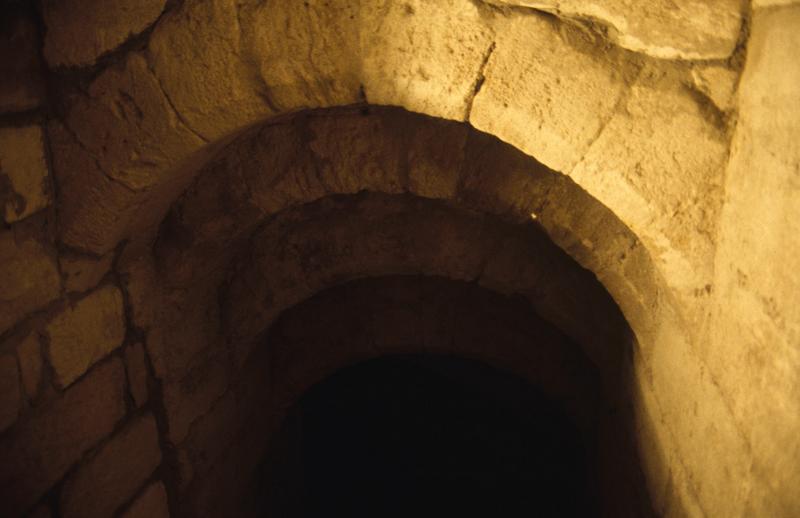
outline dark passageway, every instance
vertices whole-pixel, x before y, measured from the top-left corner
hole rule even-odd
[[[264,497],[263,516],[503,516],[590,516],[598,514],[589,490],[591,484],[589,460],[576,426],[532,385],[477,362],[442,356],[394,356],[368,361],[343,369],[311,389],[292,409],[273,457],[263,468]]]

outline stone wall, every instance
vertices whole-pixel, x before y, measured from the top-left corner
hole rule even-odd
[[[283,310],[339,282],[376,274],[427,273],[477,281],[500,293],[526,295],[539,314],[565,331],[601,369],[608,390],[629,402],[654,512],[667,516],[774,516],[799,514],[797,465],[800,461],[797,238],[798,176],[798,4],[793,1],[682,0],[637,6],[624,0],[568,1],[465,0],[258,2],[225,0],[44,2],[35,7],[13,2],[0,22],[0,265],[0,500],[4,516],[165,516],[176,507],[205,460],[190,456],[192,442],[224,436],[230,389],[269,322]],[[267,220],[289,218],[301,205],[364,191],[433,199],[513,225],[535,224],[538,238],[526,243],[481,241],[479,229],[415,208],[417,235],[408,227],[407,247],[385,247],[379,230],[354,255],[357,234],[342,221],[341,240],[327,243],[314,231],[274,258]],[[590,285],[563,269],[570,257],[597,277],[622,311],[633,335],[591,313],[592,302],[609,296],[600,288],[585,300],[563,286]],[[384,211],[378,220],[391,235],[393,220]],[[367,105],[393,105],[432,118]],[[375,210],[345,205],[368,220]],[[334,261],[315,264],[321,246]],[[308,112],[356,103],[355,109]],[[264,276],[276,264],[282,277]],[[547,252],[551,240],[565,252]],[[419,257],[399,254],[415,247]]]

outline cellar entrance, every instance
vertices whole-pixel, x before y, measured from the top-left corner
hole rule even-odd
[[[406,355],[378,358],[344,368],[310,389],[290,410],[269,459],[261,469],[262,497],[260,516],[314,517],[333,516],[597,516],[598,510],[591,490],[593,473],[591,452],[575,423],[533,384],[480,362],[447,356]]]

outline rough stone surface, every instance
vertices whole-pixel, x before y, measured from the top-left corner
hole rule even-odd
[[[6,223],[12,223],[28,216],[49,205],[50,201],[48,178],[48,172],[44,156],[42,132],[40,126],[29,126],[21,128],[0,128],[0,179],[4,201]]]
[[[19,413],[21,400],[19,372],[15,355],[0,355],[0,433],[16,422]]]
[[[22,128],[0,128],[0,196],[4,197],[5,221],[11,223],[22,219],[48,206],[50,202],[49,174],[44,155],[42,129],[38,126],[30,126]]]
[[[621,53],[599,48],[577,29],[567,30],[553,19],[537,14],[525,15],[510,15],[499,22],[496,46],[486,65],[484,83],[474,100],[469,120],[476,128],[495,135],[557,171],[566,172],[579,162],[613,113],[618,100],[627,93],[627,83],[637,71]]]
[[[158,80],[180,119],[205,139],[211,140],[274,113],[267,100],[269,95],[266,84],[249,68],[256,64],[243,46],[236,0],[189,0],[178,10],[173,12],[162,21],[153,33],[149,44],[147,57]]]
[[[61,515],[65,518],[95,517],[104,518],[113,516],[116,510],[129,499],[151,474],[161,461],[161,452],[158,439],[158,432],[155,420],[150,413],[135,420],[110,439],[95,455],[79,467],[77,471],[66,480],[61,493],[60,505]]]
[[[20,424],[15,433],[5,436],[0,442],[0,498],[3,503],[3,512],[8,516],[19,516],[28,509],[88,450],[109,434],[125,412],[124,393],[124,367],[118,359],[112,359],[93,370],[82,380],[66,391],[63,396],[37,411],[35,415]]]
[[[49,339],[48,354],[56,376],[56,381],[60,386],[65,387],[71,384],[95,363],[120,345],[125,337],[125,327],[122,296],[118,288],[112,285],[107,285],[93,292],[70,307],[66,308],[47,325],[46,331]]]
[[[692,77],[695,88],[708,97],[714,104],[719,109],[726,112],[735,108],[736,101],[735,96],[736,89],[740,74],[736,71],[724,66],[711,64],[712,65],[697,65],[692,68]]]
[[[0,270],[0,284],[3,288],[0,292],[0,333],[6,331],[25,315],[42,307],[59,296],[61,280],[54,259],[42,244],[30,237],[16,237],[13,231],[0,232],[0,262],[3,266]]]
[[[0,23],[0,113],[11,112],[21,112],[36,108],[43,102],[44,92],[43,67],[40,60],[38,36],[35,22],[28,16],[20,14],[16,15],[4,11],[5,18]],[[6,5],[5,9],[10,11]]]
[[[41,13],[47,29],[45,34],[44,49],[44,56],[51,67],[68,66],[84,66],[93,64],[98,57],[114,49],[155,22],[163,10],[166,0],[80,0],[76,1],[46,0],[41,3]]]
[[[742,3],[737,0],[652,0],[646,3],[624,0],[487,0],[496,4],[529,7],[553,13],[582,24],[599,26],[611,41],[630,50],[665,59],[724,59],[731,55],[737,43],[743,21]]]
[[[122,518],[169,518],[170,515],[168,510],[166,490],[163,483],[159,481],[147,487],[143,494],[133,503],[129,509],[122,514]]]
[[[363,5],[359,23],[361,30],[362,80],[367,100],[373,104],[402,106],[409,110],[455,120],[465,120],[483,62],[491,51],[493,34],[476,3],[457,0],[443,0],[435,2],[417,0],[401,3],[385,0],[377,0]]]
[[[44,505],[39,505],[29,514],[27,518],[52,518],[52,513],[50,508]]]
[[[242,42],[245,48],[245,57],[255,65],[265,88],[264,92],[271,105],[283,112],[299,109],[350,104],[360,100],[360,30],[354,29],[354,21],[365,3],[348,0],[313,0],[302,2],[285,2],[273,0],[244,7],[240,17],[246,21],[242,31]],[[297,55],[309,56],[307,60],[296,60]]]
[[[716,257],[714,307],[702,351],[712,373],[722,389],[752,452],[754,477],[745,513],[754,516],[791,516],[800,514],[800,496],[795,489],[800,483],[800,434],[800,307],[797,299],[800,292],[800,239],[800,149],[797,145],[800,134],[800,69],[796,66],[800,47],[800,5],[761,11],[754,14],[747,59],[739,91],[739,117],[725,184],[726,198],[721,220],[720,245]]]
[[[130,391],[136,405],[140,408],[148,399],[148,374],[144,347],[140,342],[129,347],[125,351],[125,360]]]
[[[665,276],[668,283],[680,293],[689,296],[710,283],[716,224],[722,200],[722,183],[727,152],[727,138],[723,129],[705,117],[701,107],[683,84],[668,70],[645,67],[618,110],[577,166],[569,173],[571,178],[612,210],[635,232],[648,248],[657,266]]]
[[[59,262],[62,274],[65,276],[64,283],[65,287],[68,292],[85,292],[97,286],[106,274],[110,271],[114,256],[110,253],[98,259],[90,256],[81,256],[76,254],[66,253],[59,254]]]
[[[23,385],[29,399],[33,400],[37,397],[41,383],[42,371],[43,366],[40,340],[38,332],[34,331],[29,334],[17,347],[17,353]]]

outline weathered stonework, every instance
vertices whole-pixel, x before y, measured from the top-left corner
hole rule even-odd
[[[23,128],[0,128],[0,195],[4,200],[4,215],[6,223],[13,223],[45,208],[51,204],[49,176],[44,154],[42,129],[38,126],[31,126]]]
[[[50,321],[46,329],[48,340],[48,355],[56,376],[56,382],[62,387],[68,386],[72,383],[95,363],[122,344],[125,334],[122,296],[118,288],[112,285],[107,285],[95,291],[64,310]]]
[[[112,253],[107,254],[98,259],[90,256],[83,256],[67,253],[63,253],[59,255],[59,263],[64,279],[65,289],[69,292],[85,292],[97,286],[106,274],[110,271],[114,256]]]
[[[676,2],[665,0],[650,0],[647,4],[622,0],[487,0],[491,3],[527,7],[552,13],[582,25],[595,26],[613,42],[627,49],[664,59],[725,59],[731,55],[737,43],[743,20],[742,3],[735,0],[683,0]]]
[[[61,493],[60,505],[61,513],[65,518],[92,517],[111,517],[120,506],[125,503],[146,480],[161,461],[161,454],[155,420],[152,415],[147,414],[125,427],[98,451],[96,455],[85,462],[65,483]]]
[[[44,46],[44,56],[51,67],[74,66],[85,66],[93,64],[98,57],[113,50],[128,39],[144,30],[158,18],[167,0],[114,0],[70,1],[46,0],[41,3],[41,13],[47,28]]]
[[[54,259],[41,243],[30,237],[16,237],[13,231],[0,231],[0,262],[3,266],[0,270],[0,286],[4,286],[0,293],[0,333],[6,331],[27,314],[41,308],[58,297],[61,289],[61,281]]]
[[[0,496],[4,512],[9,516],[20,516],[27,510],[88,450],[110,434],[116,424],[125,413],[124,392],[124,367],[119,360],[113,359],[95,368],[82,380],[66,391],[63,396],[42,408],[33,416],[20,424],[15,434],[5,436],[0,442]]]

